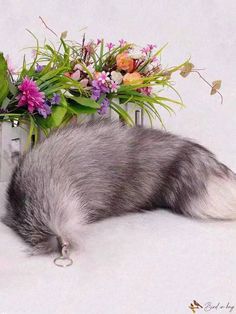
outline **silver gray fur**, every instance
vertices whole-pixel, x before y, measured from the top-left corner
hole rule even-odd
[[[55,132],[23,157],[14,171],[8,189],[7,212],[2,221],[11,228],[33,248],[33,254],[42,253],[48,253],[59,249],[58,240],[62,238],[69,242],[71,246],[76,246],[78,235],[84,225],[109,217],[158,208],[166,208],[174,212],[195,217],[204,218],[231,219],[236,218],[236,178],[234,173],[216,160],[213,154],[201,146],[187,139],[181,138],[163,131],[138,127],[131,128],[124,126],[117,122],[102,119],[82,124],[77,127],[73,126],[62,129]],[[218,193],[218,186],[227,186],[222,197]]]

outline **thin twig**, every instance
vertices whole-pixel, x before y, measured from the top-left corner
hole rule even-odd
[[[206,84],[212,88],[213,88],[213,85],[212,85],[202,76],[200,72],[196,70],[192,70],[191,72],[193,73],[197,73],[200,77]],[[215,90],[217,94],[218,93],[220,95],[221,99],[221,105],[223,102],[223,95],[217,90]]]
[[[59,36],[50,28],[49,28],[41,16],[39,16],[39,18],[47,29],[53,33],[57,38]]]
[[[82,48],[84,48],[85,40],[85,33],[83,34],[82,43]]]

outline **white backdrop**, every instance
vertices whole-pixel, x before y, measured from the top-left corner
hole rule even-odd
[[[201,303],[208,302],[234,305],[236,310],[235,243],[236,234],[235,223],[202,223],[161,211],[146,214],[134,215],[107,220],[90,226],[90,232],[82,240],[83,246],[79,253],[73,253],[74,266],[61,272],[53,265],[51,256],[45,257],[28,258],[23,250],[26,246],[5,226],[0,223],[0,313],[9,314],[47,313],[116,314],[186,314],[190,313],[189,304],[194,299]],[[105,1],[73,0],[0,0],[0,50],[11,56],[17,65],[22,56],[21,47],[33,45],[33,40],[24,29],[28,28],[40,38],[53,38],[38,19],[39,14],[58,33],[68,29],[70,38],[79,39],[81,35],[80,29],[86,27],[87,39],[104,37],[109,41],[116,41],[121,38],[144,45],[148,43],[155,43],[159,46],[169,43],[162,60],[164,64],[172,65],[180,63],[191,55],[193,63],[199,68],[207,68],[205,75],[209,81],[222,78],[222,91],[225,103],[221,105],[219,96],[209,96],[209,88],[193,74],[187,80],[177,76],[177,87],[187,105],[187,109],[177,110],[176,116],[171,117],[165,116],[165,123],[168,130],[194,138],[214,151],[218,157],[236,171],[236,97],[235,93],[236,79],[235,73],[236,65],[236,0],[134,0]],[[3,199],[4,185],[0,184],[0,215],[3,209]],[[227,309],[218,313],[230,313]]]
[[[34,1],[30,0],[0,0],[0,10],[1,14],[0,23],[0,50],[10,55],[17,65],[22,55],[21,47],[33,45],[33,40],[25,30],[27,27],[41,39],[54,37],[44,27],[38,17],[42,16],[49,26],[59,34],[65,30],[69,30],[69,36],[73,39],[80,39],[82,33],[80,29],[86,27],[87,39],[104,37],[108,41],[116,41],[121,38],[143,45],[147,43],[156,43],[159,47],[168,42],[169,44],[162,58],[163,64],[172,65],[179,63],[191,56],[194,64],[199,68],[206,68],[205,76],[210,82],[216,79],[222,79],[222,92],[224,96],[224,104],[221,106],[219,96],[209,96],[209,88],[198,78],[197,74],[193,74],[187,80],[177,76],[177,86],[188,108],[181,110],[177,109],[177,115],[170,117],[165,114],[165,123],[168,130],[196,139],[216,153],[218,157],[236,171],[236,143],[234,139],[236,134],[236,77],[235,73],[236,65],[236,18],[236,2],[232,0],[140,0],[121,0],[117,1],[93,0],[61,0],[57,1],[49,0]]]

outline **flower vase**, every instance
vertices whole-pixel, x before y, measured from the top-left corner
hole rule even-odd
[[[17,163],[20,156],[24,151],[26,147],[27,141],[27,131],[18,126],[17,122],[13,121],[12,123],[6,122],[1,123],[0,128],[0,181],[8,181],[13,168],[16,163]]]
[[[127,112],[134,122],[135,125],[143,126],[144,124],[144,114],[143,109],[142,109],[138,107],[133,103],[128,103],[124,105],[120,104],[119,100],[117,99],[113,100],[113,102],[117,104],[118,104]],[[110,107],[109,110],[109,116],[113,119],[121,119],[119,120],[125,123],[125,120],[121,117],[113,110]]]

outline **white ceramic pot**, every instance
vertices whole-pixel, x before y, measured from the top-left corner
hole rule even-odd
[[[18,159],[20,154],[22,154],[25,149],[27,140],[27,132],[18,126],[12,124],[8,122],[4,122],[0,124],[0,181],[7,181],[9,177],[14,166]]]

